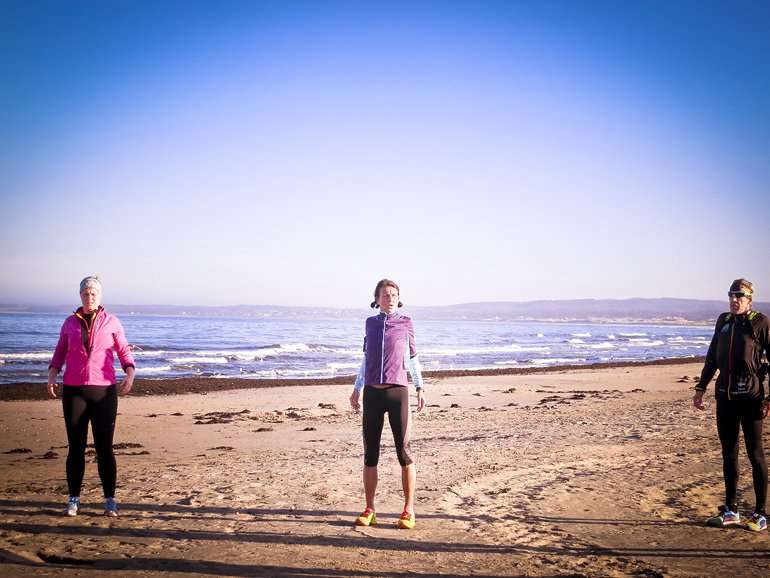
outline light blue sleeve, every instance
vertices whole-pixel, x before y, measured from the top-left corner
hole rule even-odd
[[[365,382],[365,376],[366,358],[365,354],[363,359],[356,378],[354,385],[354,390],[360,391],[364,388]]]
[[[423,388],[422,370],[418,354],[413,357],[409,357],[410,352],[408,335],[405,353],[406,363],[407,369],[412,379],[413,384],[418,391]]]

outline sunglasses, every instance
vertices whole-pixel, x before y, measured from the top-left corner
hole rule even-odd
[[[728,292],[728,296],[732,298],[733,297],[738,298],[749,297],[752,295],[745,292],[740,291],[738,292],[734,292],[730,291],[732,292]]]

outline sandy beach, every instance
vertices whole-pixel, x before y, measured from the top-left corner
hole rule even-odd
[[[87,466],[81,516],[64,517],[66,441],[59,400],[0,401],[0,573],[4,576],[94,576],[103,571],[122,576],[274,576],[307,577],[376,576],[767,576],[770,572],[770,535],[737,528],[718,530],[702,524],[724,497],[712,395],[706,413],[691,409],[691,390],[700,362],[542,371],[525,374],[433,376],[426,381],[428,408],[415,418],[413,448],[417,463],[417,528],[406,532],[393,526],[402,507],[399,468],[386,425],[377,506],[379,525],[356,529],[351,522],[363,507],[361,417],[348,409],[349,383],[215,390],[169,395],[138,395],[121,398],[116,435],[120,518],[103,517],[101,491],[92,455]],[[741,509],[749,513],[753,500],[748,462],[742,453]]]

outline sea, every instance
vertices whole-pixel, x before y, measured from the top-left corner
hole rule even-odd
[[[323,319],[133,315],[122,315],[121,320],[134,351],[138,378],[194,377],[237,378],[321,378],[355,374],[361,362],[365,318]],[[713,326],[567,323],[420,319],[413,317],[418,348],[424,370],[519,368],[689,358],[705,355],[713,332]],[[65,315],[49,313],[1,313],[0,318],[0,384],[23,382],[45,382],[49,364]]]

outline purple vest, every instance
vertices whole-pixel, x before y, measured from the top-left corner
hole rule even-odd
[[[414,332],[411,318],[396,313],[389,315],[382,313],[366,319],[366,330],[363,349],[365,354],[365,385],[379,384],[408,385],[406,365],[407,359],[413,357],[417,354],[414,338]]]

